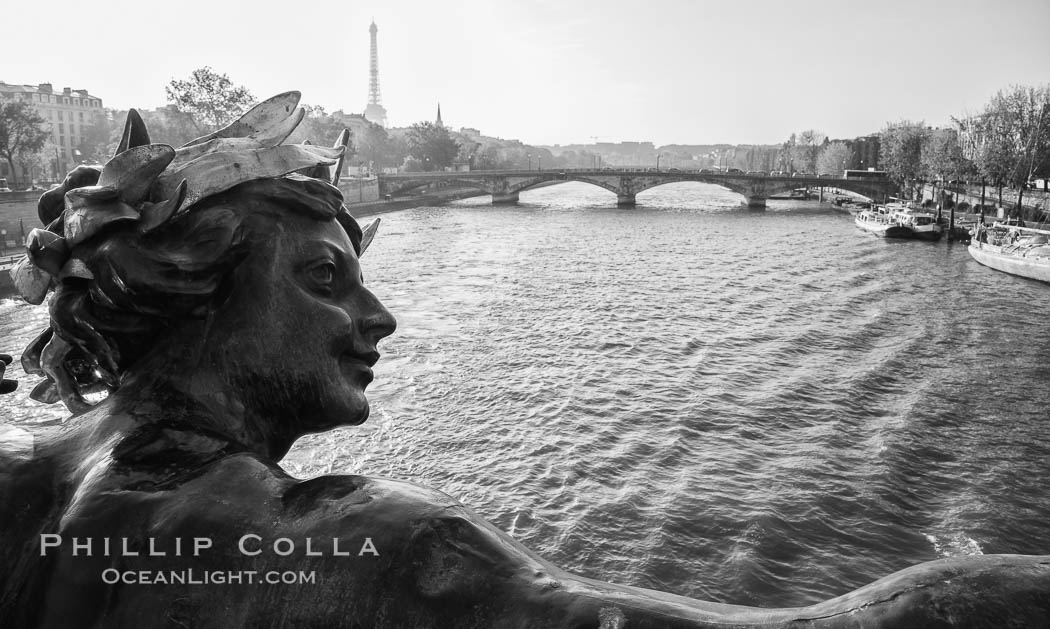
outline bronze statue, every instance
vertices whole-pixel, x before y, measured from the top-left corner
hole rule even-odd
[[[981,627],[1050,625],[1050,556],[984,556],[935,561],[904,570],[844,596],[804,608],[762,609],[711,603],[578,577],[547,563],[464,506],[438,491],[404,482],[360,476],[290,477],[277,463],[300,435],[364,421],[370,411],[365,397],[380,340],[395,331],[395,319],[363,284],[360,262],[376,224],[363,231],[347,211],[335,186],[346,136],[333,148],[281,144],[303,117],[296,92],[262,102],[229,127],[177,149],[153,143],[133,110],[117,153],[102,169],[81,167],[39,201],[44,229],[33,231],[15,281],[27,300],[41,304],[50,289],[50,325],[21,355],[26,372],[44,377],[32,392],[34,400],[64,402],[74,414],[66,423],[29,443],[0,445],[0,627],[595,627]]]

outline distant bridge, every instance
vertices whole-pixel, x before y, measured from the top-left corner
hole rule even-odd
[[[434,184],[458,186],[477,189],[480,194],[491,194],[493,204],[513,204],[519,200],[519,193],[534,187],[558,182],[579,181],[600,187],[616,194],[618,206],[629,207],[636,205],[636,194],[661,185],[679,182],[698,182],[719,185],[745,197],[748,207],[765,208],[767,198],[799,188],[828,186],[850,191],[878,201],[884,201],[887,196],[897,192],[897,185],[888,179],[867,179],[824,176],[773,176],[758,174],[690,171],[665,169],[628,168],[616,169],[589,169],[507,170],[408,173],[378,176],[379,191],[382,196],[395,196]]]

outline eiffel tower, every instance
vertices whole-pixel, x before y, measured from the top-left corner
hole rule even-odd
[[[387,126],[386,110],[381,103],[379,83],[377,37],[377,27],[373,20],[369,30],[371,38],[369,101],[364,113],[366,119],[383,127]]]

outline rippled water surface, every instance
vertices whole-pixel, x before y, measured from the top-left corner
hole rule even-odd
[[[772,201],[764,213],[741,209],[740,197],[716,187],[683,183],[641,193],[637,209],[615,209],[613,195],[582,183],[522,193],[520,206],[492,208],[487,197],[384,215],[380,233],[364,260],[367,282],[399,319],[398,333],[384,341],[370,394],[374,413],[366,425],[303,438],[284,463],[294,474],[361,473],[412,480],[445,490],[553,562],[585,575],[723,602],[786,606],[826,599],[919,561],[970,553],[1050,553],[1049,325],[1050,287],[980,267],[960,244],[883,241],[856,230],[849,216],[821,204]],[[0,301],[0,331],[15,354],[47,321],[42,309]],[[58,410],[24,402],[31,381],[0,405],[5,417],[24,425],[56,418]]]

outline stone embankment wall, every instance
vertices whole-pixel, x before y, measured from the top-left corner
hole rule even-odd
[[[378,178],[372,177],[370,178],[349,178],[340,180],[338,186],[342,192],[344,197],[344,202],[349,205],[352,204],[374,202],[379,200],[379,191]]]
[[[418,207],[434,206],[465,198],[480,196],[484,194],[475,189],[467,188],[449,187],[421,194],[387,200],[380,199],[376,201],[359,203],[350,203],[346,204],[351,215],[358,219],[383,213]]]
[[[922,200],[931,199],[936,200],[945,191],[945,198],[949,198],[957,202],[966,202],[973,206],[981,203],[981,187],[970,185],[948,186],[946,190],[939,187],[935,191],[931,185],[925,184],[922,189]],[[1022,204],[1024,208],[1024,218],[1028,220],[1037,220],[1045,213],[1050,212],[1050,192],[1042,190],[1025,190],[1022,199]],[[984,204],[993,208],[991,212],[997,213],[999,206],[1003,209],[1003,217],[1011,216],[1016,214],[1015,209],[1017,198],[1017,189],[1003,188],[1001,206],[998,191],[996,187],[985,186]]]

